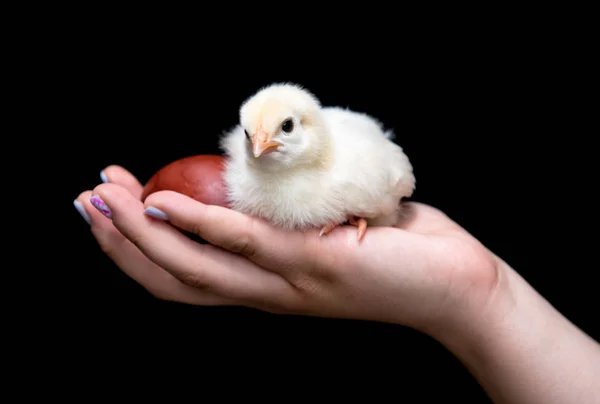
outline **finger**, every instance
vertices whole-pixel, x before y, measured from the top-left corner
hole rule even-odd
[[[99,197],[101,202],[95,202],[113,221],[114,226],[149,258],[158,265],[166,270],[185,284],[211,291],[219,295],[246,302],[266,301],[277,302],[288,299],[293,291],[291,285],[278,275],[263,270],[242,257],[230,253],[214,246],[195,242],[168,223],[156,220],[144,214],[143,203],[134,197],[122,187],[114,184],[101,184],[93,192],[95,198]]]
[[[93,234],[101,248],[122,271],[159,299],[198,305],[233,305],[237,303],[230,300],[207,292],[203,292],[199,290],[183,284],[170,274],[155,264],[146,257],[114,227],[111,221],[104,216],[90,203],[92,191],[85,191],[79,195],[75,202],[75,206],[89,222]]]
[[[149,196],[144,202],[148,214],[156,213],[156,209],[164,213],[163,220],[167,219],[171,223],[177,227],[194,234],[213,244],[235,253],[243,255],[260,266],[280,273],[291,270],[299,271],[299,262],[303,265],[314,265],[307,261],[315,258],[316,244],[318,239],[299,232],[286,232],[270,225],[266,222],[220,206],[206,205],[184,195],[169,191],[160,191]],[[156,217],[161,218],[160,213]]]
[[[135,197],[140,199],[143,191],[143,186],[134,175],[122,167],[117,165],[111,165],[102,170],[100,176],[103,182],[106,183],[110,182],[121,186],[128,190]]]

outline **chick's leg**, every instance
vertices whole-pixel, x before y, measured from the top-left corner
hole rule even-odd
[[[366,219],[358,217],[353,216],[349,216],[348,219],[349,224],[356,226],[357,226],[358,230],[358,239],[360,242],[363,238],[366,232],[367,227],[367,223]]]

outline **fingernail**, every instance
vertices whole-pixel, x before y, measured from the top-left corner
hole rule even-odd
[[[154,207],[149,207],[145,209],[145,214],[146,214],[157,219],[168,221],[168,216],[162,211]]]
[[[90,200],[93,206],[97,208],[101,213],[107,217],[107,218],[112,219],[112,213],[110,209],[106,204],[99,196],[95,195]]]
[[[88,223],[88,226],[91,223],[89,215],[87,213],[80,202],[76,200],[74,200],[73,203],[76,209],[87,223]]]
[[[108,183],[108,179],[105,173],[103,172],[105,171],[101,171],[100,173],[100,177],[103,183]]]

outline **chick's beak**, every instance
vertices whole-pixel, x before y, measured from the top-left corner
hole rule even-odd
[[[256,159],[262,155],[264,155],[276,151],[279,146],[282,146],[280,142],[270,140],[268,135],[264,131],[259,131],[252,139],[253,150],[253,154]]]

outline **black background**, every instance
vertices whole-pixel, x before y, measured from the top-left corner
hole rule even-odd
[[[486,400],[485,395],[461,364],[434,341],[405,327],[359,322],[272,315],[249,310],[193,307],[155,300],[126,276],[101,252],[87,226],[70,203],[79,193],[100,183],[100,170],[111,164],[121,164],[145,183],[157,169],[176,159],[193,154],[218,153],[217,136],[237,123],[239,104],[260,87],[276,81],[296,81],[314,92],[325,105],[340,105],[371,114],[396,131],[396,137],[413,163],[418,184],[413,199],[442,209],[522,274],[541,294],[577,325],[597,338],[597,320],[589,311],[598,305],[591,273],[598,266],[585,260],[593,239],[579,229],[591,219],[582,200],[586,197],[577,184],[583,172],[571,162],[568,149],[578,134],[573,80],[581,80],[576,67],[564,62],[573,53],[553,35],[456,34],[459,29],[426,34],[424,29],[407,37],[389,36],[379,41],[332,37],[322,49],[289,38],[275,46],[276,38],[250,39],[238,32],[233,43],[218,42],[226,32],[207,29],[201,33],[181,27],[175,31],[123,29],[115,34],[113,26],[98,24],[95,29],[81,31],[87,22],[80,21],[78,30],[65,31],[58,40],[39,38],[47,70],[37,77],[46,90],[42,97],[53,109],[49,122],[61,134],[63,150],[54,156],[56,184],[66,188],[57,200],[65,210],[61,225],[62,249],[57,253],[64,264],[52,295],[66,304],[55,316],[67,320],[51,332],[62,334],[64,346],[88,365],[97,366],[87,355],[95,353],[98,359],[116,352],[108,373],[148,361],[161,374],[185,369],[156,366],[159,356],[177,360],[197,375],[217,374],[230,384],[254,375],[265,383],[256,394],[264,394],[274,377],[283,378],[295,391],[319,388],[335,391],[366,388],[374,394],[417,394],[423,401],[441,394],[449,398]],[[250,21],[247,33],[258,27]]]

